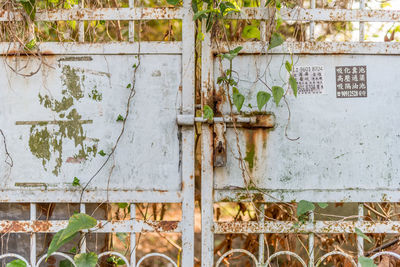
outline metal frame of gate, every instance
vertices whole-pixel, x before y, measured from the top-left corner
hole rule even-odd
[[[129,8],[110,8],[92,9],[84,8],[82,0],[80,5],[68,10],[55,10],[42,12],[38,11],[36,21],[45,21],[74,20],[78,21],[79,33],[79,43],[63,43],[51,42],[39,44],[42,55],[138,55],[140,45],[140,55],[181,55],[182,67],[181,89],[179,90],[180,114],[187,115],[194,115],[194,67],[195,63],[194,42],[194,25],[192,8],[189,0],[183,1],[183,7],[135,8],[135,0],[129,0]],[[99,221],[95,233],[130,233],[130,247],[135,248],[131,252],[130,259],[126,259],[123,255],[115,252],[104,252],[99,257],[113,254],[120,257],[130,266],[140,266],[144,260],[150,257],[162,257],[175,266],[180,265],[167,256],[159,253],[149,253],[137,261],[136,257],[136,233],[147,232],[181,233],[182,245],[182,255],[181,260],[183,266],[193,266],[194,252],[194,133],[193,126],[181,126],[182,137],[181,158],[181,191],[122,191],[88,190],[83,196],[80,212],[85,213],[85,203],[104,203],[108,199],[109,203],[130,203],[131,215],[130,220],[122,221]],[[29,266],[39,266],[44,260],[45,256],[37,258],[36,245],[36,233],[54,233],[66,227],[68,221],[60,220],[37,221],[36,203],[79,203],[80,197],[80,191],[56,190],[49,190],[45,188],[24,190],[8,190],[0,189],[0,203],[30,203],[30,220],[22,221],[0,220],[0,233],[25,233],[30,236],[30,260],[26,259],[19,255],[12,253],[0,255],[0,259],[9,258],[18,258],[22,260]],[[134,42],[134,21],[159,20],[169,20],[176,19],[182,21],[182,41],[168,42]],[[92,20],[116,20],[129,21],[129,42],[107,43],[84,43],[84,37],[85,31],[83,22]],[[156,221],[140,220],[135,218],[136,203],[180,203],[182,208],[182,221]],[[20,48],[17,44],[0,43],[0,51],[2,57],[14,52],[17,54]],[[12,14],[3,11],[0,16],[0,21],[19,20],[23,19],[20,14]],[[58,252],[54,254],[70,260],[74,264],[72,259],[68,255]],[[86,252],[86,242],[83,242],[80,253]]]
[[[362,201],[396,201],[400,196],[398,191],[387,192],[387,199],[372,199],[372,192],[355,191],[353,196],[349,196],[348,202],[359,202],[359,213],[360,219],[356,222],[309,222],[294,232],[292,222],[250,222],[216,223],[213,218],[213,206],[215,202],[221,202],[228,197],[233,201],[244,201],[239,194],[244,192],[213,190],[213,128],[204,123],[202,132],[202,266],[209,267],[214,265],[214,234],[239,233],[295,233],[299,231],[308,232],[310,249],[314,244],[314,233],[353,233],[356,226],[366,233],[398,233],[400,222],[371,223],[362,221]],[[400,20],[400,11],[364,10],[365,2],[361,0],[360,10],[324,10],[315,8],[315,0],[311,0],[311,9],[282,10],[283,20],[294,20],[311,21],[310,34],[311,38],[309,42],[286,44],[281,48],[274,49],[271,53],[285,53],[289,47],[296,54],[373,54],[396,55],[400,54],[400,43],[363,43],[364,29],[363,22],[392,22]],[[88,10],[84,8],[46,12],[38,15],[36,19],[45,21],[66,20],[123,20],[182,19],[182,42],[141,42],[141,54],[182,54],[182,107],[181,114],[192,116],[194,112],[194,25],[190,1],[185,0],[182,8],[134,8],[134,1],[130,0],[130,8]],[[131,211],[135,210],[135,203],[147,202],[160,203],[182,203],[182,222],[152,222],[135,220],[133,215],[130,221],[118,222],[109,222],[97,231],[98,233],[127,232],[133,236],[137,233],[145,231],[164,231],[164,225],[169,224],[169,232],[181,232],[183,248],[182,263],[184,267],[193,266],[194,187],[194,149],[193,142],[194,134],[193,127],[182,126],[183,139],[182,156],[182,190],[178,192],[137,191],[111,192],[109,202],[131,202]],[[30,266],[38,266],[43,259],[37,261],[36,248],[36,233],[53,233],[65,227],[68,221],[46,221],[45,223],[36,221],[36,203],[76,203],[79,199],[79,192],[39,190],[28,190],[8,191],[0,190],[0,202],[15,203],[30,203],[30,221],[0,221],[0,233],[23,233],[30,234],[31,246],[29,261],[18,255],[10,254],[1,255],[0,258],[11,257],[21,258]],[[78,43],[40,43],[41,50],[50,54],[75,55],[100,54],[137,54],[139,43],[127,43],[92,44]],[[314,21],[360,21],[360,42],[352,43],[336,43],[314,42]],[[216,52],[209,34],[205,34],[202,49],[202,96],[203,102],[213,96],[213,60]],[[269,18],[266,8],[244,8],[242,13],[231,18],[263,20]],[[84,196],[83,203],[98,203],[104,201],[105,191],[89,191]],[[266,47],[265,40],[259,42],[243,43],[243,53],[258,53]],[[302,199],[313,192],[278,192],[283,196],[279,201],[290,201],[295,198]],[[336,202],[335,192],[323,192],[312,196],[315,201]],[[136,257],[133,250],[129,266],[139,266],[144,258],[161,255],[156,253],[147,255],[136,263]],[[257,265],[264,266],[264,256],[261,252],[258,258],[251,257]],[[304,262],[295,254],[287,252],[280,252],[270,257],[267,262],[283,253],[294,256],[305,266]],[[2,43],[0,47],[2,55],[6,55],[9,50],[9,44]],[[358,237],[359,256],[363,254],[363,239]],[[80,23],[80,41],[84,41],[84,27]],[[0,21],[6,21],[11,17],[5,12],[0,17]],[[130,40],[133,41],[134,26],[130,22]],[[265,23],[261,22],[261,37],[265,31]],[[312,252],[310,257],[311,267],[314,262],[314,257]],[[135,247],[135,238],[131,238],[131,246]],[[85,204],[81,204],[81,212],[85,212]],[[263,201],[272,202],[277,200],[270,198]],[[260,242],[260,251],[263,251],[263,242]],[[400,258],[400,256],[388,253],[393,256]],[[320,261],[330,255],[326,254]],[[264,7],[265,1],[260,2]],[[378,253],[373,258],[382,254]]]
[[[333,251],[324,255],[320,259],[315,259],[314,252],[314,234],[355,233],[356,227],[365,233],[376,233],[399,234],[400,221],[389,221],[379,222],[363,221],[363,202],[398,202],[400,195],[398,190],[357,190],[348,193],[343,199],[337,197],[344,196],[335,191],[313,190],[266,190],[264,195],[256,190],[250,190],[250,196],[246,190],[234,189],[214,189],[214,127],[209,125],[202,125],[202,206],[202,267],[213,266],[217,259],[216,267],[220,266],[224,258],[234,253],[243,253],[251,259],[255,266],[268,266],[275,259],[281,255],[290,256],[293,261],[297,261],[303,266],[320,266],[327,257],[334,255],[340,255],[346,257],[354,266],[358,266],[356,262],[351,256],[339,251]],[[286,42],[282,46],[272,49],[268,54],[287,54],[289,50],[295,55],[347,55],[400,55],[400,42],[364,42],[365,30],[365,22],[395,22],[400,20],[400,10],[366,10],[366,0],[360,0],[360,9],[324,9],[316,8],[316,0],[311,0],[311,9],[298,8],[281,10],[282,20],[310,22],[309,40],[305,42]],[[260,221],[215,222],[214,217],[214,204],[222,202],[248,202],[256,196],[261,206],[260,211],[264,210],[266,203],[289,202],[298,201],[303,199],[313,202],[347,202],[358,203],[358,221],[315,221],[313,212],[310,213],[309,221],[297,228],[295,222],[281,221],[265,221],[264,217],[260,215]],[[309,263],[293,252],[287,251],[279,251],[266,258],[264,254],[264,237],[265,233],[284,234],[308,233],[308,239]],[[219,43],[219,50],[209,34],[205,34],[202,49],[202,105],[213,103],[213,98],[215,91],[214,61],[219,51],[228,52],[228,45],[224,43]],[[334,22],[359,22],[359,42],[321,42],[315,41],[315,21]],[[230,47],[242,46],[241,54],[249,54],[262,55],[267,50],[268,44],[265,40],[266,26],[265,20],[269,18],[269,10],[264,8],[266,1],[261,0],[260,8],[243,8],[240,14],[231,15],[230,19],[243,19],[260,20],[261,41],[231,43]],[[218,258],[214,260],[214,234],[232,234],[259,234],[259,254],[256,256],[244,249],[232,249]],[[364,239],[358,235],[357,240],[358,257],[364,256]],[[400,255],[392,252],[379,252],[369,258],[374,259],[383,255],[387,255],[400,259]]]

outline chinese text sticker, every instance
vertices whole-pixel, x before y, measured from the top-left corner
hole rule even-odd
[[[293,69],[293,75],[297,82],[298,86],[298,94],[325,94],[326,92],[324,86],[324,70],[323,66],[298,66]]]
[[[336,92],[337,98],[344,98],[363,97],[367,97],[367,70],[366,66],[336,66]]]

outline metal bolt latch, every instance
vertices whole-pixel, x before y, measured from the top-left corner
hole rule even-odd
[[[177,124],[181,126],[192,126],[196,123],[206,123],[213,124],[214,132],[214,167],[225,167],[227,159],[226,146],[226,140],[225,135],[227,127],[233,127],[235,121],[236,127],[241,128],[273,128],[275,125],[275,118],[274,114],[270,113],[271,114],[261,114],[249,116],[237,116],[231,117],[227,116],[221,117],[215,117],[211,120],[206,119],[201,117],[195,117],[192,115],[177,115]]]
[[[226,166],[227,155],[226,154],[226,138],[225,140],[226,124],[224,123],[214,123],[214,167],[222,167]]]
[[[222,123],[226,124],[226,127],[232,127],[234,121],[237,127],[246,128],[271,128],[275,127],[275,118],[274,114],[270,113],[269,114],[265,114],[246,116],[238,116],[230,117],[232,116],[215,117],[211,120],[201,117],[194,117],[194,115],[177,115],[177,124],[181,126],[192,126],[196,123],[208,123],[213,124]]]

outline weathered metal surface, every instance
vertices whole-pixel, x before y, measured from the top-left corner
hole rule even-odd
[[[233,187],[233,186],[228,189],[214,191],[214,198],[216,202],[234,202],[239,200],[242,202],[256,201],[254,202],[283,202],[289,200],[299,200],[306,199],[312,196],[313,201],[318,202],[368,202],[372,200],[379,202],[396,202],[400,197],[400,193],[398,189],[388,189],[380,188],[372,189],[352,188],[334,189],[330,190],[326,189],[322,190],[314,189],[276,189],[270,190],[266,189],[258,190],[247,190],[243,188]]]
[[[301,54],[308,55],[321,54],[325,55],[330,54],[343,55],[341,54],[360,55],[400,55],[400,42],[322,42],[304,41],[306,42],[286,42],[281,46],[271,49],[267,54],[285,54],[289,51],[295,54]],[[241,53],[248,54],[258,54],[262,52],[266,53],[268,49],[268,42],[253,41],[255,42],[239,42],[231,43],[230,47],[243,46]],[[222,52],[224,53],[229,50],[226,43],[219,44],[219,50],[215,45],[212,50],[216,53]]]
[[[183,19],[184,9],[172,7],[159,7],[157,8],[101,8],[97,9],[79,8],[51,10],[42,11],[38,10],[35,17],[35,21],[67,21],[74,20],[78,21],[101,20],[153,20],[160,19],[158,20]],[[24,19],[20,13],[14,13],[3,10],[0,10],[0,21],[19,21]]]
[[[145,200],[148,203],[181,203],[183,198],[181,191],[152,190],[153,191],[144,190],[140,191],[136,190],[100,190],[92,189],[86,191],[82,198],[82,202],[87,203],[100,203],[104,201],[104,196],[108,196],[108,200],[113,203],[130,202],[139,203]],[[45,185],[38,188],[28,188],[28,191],[23,188],[16,190],[0,190],[1,198],[1,202],[10,202],[27,203],[31,202],[40,203],[47,203],[51,202],[56,203],[75,203],[79,201],[81,194],[79,190],[68,188],[46,189]],[[60,190],[62,190],[62,194],[60,194]]]
[[[203,117],[195,117],[192,115],[177,115],[177,125],[188,126],[194,125],[197,122],[203,123],[218,124],[223,123],[227,127],[233,127],[234,122],[237,127],[254,128],[273,128],[275,125],[275,118],[273,114],[258,114],[260,115],[239,116],[229,117],[231,116],[218,117],[214,116],[211,120]]]
[[[295,140],[290,140],[284,135],[288,117],[288,111],[283,100],[278,108],[271,102],[267,108],[276,114],[277,126],[272,130],[238,129],[241,149],[251,177],[257,187],[269,190],[308,191],[303,197],[311,201],[316,201],[313,192],[335,191],[336,200],[351,200],[352,192],[367,190],[373,191],[378,190],[384,194],[371,194],[369,201],[381,201],[387,197],[386,193],[400,188],[399,182],[395,179],[399,174],[400,152],[395,149],[399,137],[400,121],[397,115],[398,101],[400,96],[396,87],[400,78],[391,74],[395,67],[395,62],[391,56],[337,56],[302,56],[295,57],[296,66],[313,66],[317,63],[325,68],[324,83],[328,94],[312,95],[300,95],[296,100],[292,94],[287,97],[292,116],[286,134]],[[258,81],[257,73],[264,73],[268,61],[266,56],[249,56],[236,57],[233,64],[234,70],[240,77],[239,87],[248,100],[245,104],[249,103],[256,107],[256,93],[261,90],[267,90],[263,83]],[[346,66],[349,65],[367,65],[368,97],[344,99],[336,97],[335,66]],[[228,157],[226,168],[214,168],[214,184],[216,189],[244,187],[242,173],[237,164],[236,133],[231,129],[226,131]],[[282,56],[274,56],[269,64],[272,73],[260,79],[270,85],[282,85],[281,77],[287,77],[286,70],[281,68]],[[228,103],[224,103],[219,110],[225,114],[229,113]],[[213,66],[218,71],[218,62]],[[252,111],[246,106],[243,111]],[[291,198],[284,201],[301,200]],[[219,75],[216,70],[215,77]]]
[[[137,58],[133,56],[87,56],[81,57],[57,56],[42,58],[45,62],[37,74],[30,77],[19,76],[3,65],[0,80],[7,81],[1,93],[0,114],[1,128],[6,136],[8,149],[14,163],[12,167],[1,161],[1,189],[23,189],[28,192],[30,188],[63,189],[73,189],[72,184],[74,177],[78,177],[84,186],[107,158],[98,153],[103,150],[106,155],[110,153],[122,128],[122,122],[116,119],[121,114],[125,115],[125,109],[129,88],[128,84],[132,83],[132,65],[137,64]],[[176,97],[179,88],[181,76],[180,56],[167,55],[161,56],[141,55],[141,66],[138,71],[134,98],[125,131],[120,143],[111,159],[89,187],[98,190],[148,190],[181,191],[180,151],[180,135],[176,120],[176,113],[179,106]],[[5,60],[12,66],[28,66],[22,70],[27,75],[36,70],[39,62],[35,59],[10,57]],[[6,156],[3,146],[0,153],[2,159]]]
[[[5,63],[1,68],[0,80],[4,81],[4,87],[0,94],[0,128],[5,134],[7,147],[13,161],[13,167],[2,160],[0,167],[0,202],[30,202],[30,221],[12,221],[0,220],[0,233],[30,233],[30,262],[16,254],[3,254],[0,258],[15,257],[22,259],[30,266],[39,266],[46,256],[37,259],[36,233],[56,232],[66,227],[68,221],[36,221],[36,202],[80,202],[80,213],[86,213],[86,203],[123,202],[131,203],[131,219],[124,221],[99,221],[98,226],[91,230],[97,233],[130,233],[130,247],[136,248],[135,233],[150,232],[181,233],[182,254],[181,261],[182,266],[194,266],[194,125],[177,125],[177,115],[189,116],[194,114],[195,32],[191,2],[185,0],[182,7],[172,8],[134,8],[134,1],[130,0],[128,8],[85,9],[82,0],[78,7],[68,10],[37,11],[36,21],[76,20],[80,43],[38,43],[38,51],[27,51],[18,44],[0,43],[0,53]],[[134,20],[158,20],[163,19],[182,19],[182,42],[134,42]],[[93,44],[85,43],[84,20],[129,20],[129,42]],[[147,221],[135,220],[135,203],[182,203],[182,221]],[[116,152],[82,196],[81,188],[72,186],[73,177],[78,177],[83,186],[102,165],[121,131],[122,122],[116,121],[119,114],[124,116],[126,103],[133,77],[133,65],[138,63],[138,53],[141,61],[136,77],[135,95],[131,102],[130,112],[123,135]],[[148,257],[162,257],[177,266],[174,260],[162,254],[156,253],[147,254],[136,262],[136,249],[131,249],[130,260],[115,252],[104,252],[99,257],[111,254],[123,258],[127,266],[139,267]],[[21,14],[1,11],[0,21],[21,20]],[[80,253],[86,252],[87,245],[84,239],[80,247]],[[17,75],[8,68],[7,64],[24,75]],[[8,157],[1,146],[0,158]],[[60,256],[67,258],[75,265],[68,255],[55,252]],[[105,152],[105,157],[99,154],[100,150]]]
[[[400,222],[392,221],[383,222],[361,221],[321,221],[300,223],[284,221],[271,221],[262,223],[255,221],[235,221],[230,222],[216,222],[214,225],[215,233],[218,234],[241,233],[252,234],[261,233],[315,233],[326,234],[349,233],[355,233],[355,228],[359,229],[364,233],[379,233],[398,234],[400,227]]]
[[[97,226],[91,229],[97,233],[112,233],[115,232],[124,233],[157,232],[181,232],[181,222],[177,221],[154,221],[132,220],[127,220],[123,221],[99,221]],[[7,233],[53,233],[65,228],[68,224],[68,221],[58,220],[54,221],[0,221],[0,233],[4,234]]]
[[[229,67],[226,61],[221,69],[216,53],[224,53],[235,47],[242,46],[241,54],[233,62],[235,78],[239,82],[238,89],[246,98],[242,111],[254,113],[256,105],[256,96],[259,90],[268,91],[267,86],[279,85],[291,91],[287,84],[288,75],[282,63],[290,59],[288,52],[294,53],[295,66],[317,66],[324,79],[300,91],[297,100],[290,92],[287,97],[289,110],[283,100],[277,108],[271,99],[266,109],[276,115],[276,125],[274,129],[236,128],[228,128],[226,134],[227,165],[223,167],[214,167],[212,161],[215,156],[214,150],[208,150],[208,146],[213,146],[212,129],[202,126],[203,148],[202,169],[202,224],[205,230],[215,234],[248,233],[259,234],[259,259],[247,251],[236,249],[227,252],[219,258],[218,264],[230,253],[246,253],[256,265],[266,266],[277,256],[290,256],[305,266],[319,266],[330,255],[340,255],[348,258],[353,266],[357,266],[352,256],[336,251],[323,255],[316,262],[314,252],[314,233],[332,234],[337,233],[354,233],[356,227],[366,233],[398,233],[400,222],[363,222],[363,205],[359,203],[358,220],[353,222],[315,221],[313,211],[309,215],[309,221],[299,226],[294,222],[274,221],[265,222],[265,218],[260,215],[260,221],[242,222],[214,222],[212,203],[221,201],[234,202],[289,202],[303,200],[314,202],[398,202],[400,198],[400,185],[396,179],[400,162],[400,153],[394,148],[398,142],[400,125],[396,110],[399,95],[396,86],[400,81],[392,72],[396,67],[395,58],[400,52],[400,43],[364,43],[365,30],[364,22],[384,22],[397,21],[400,15],[399,10],[365,10],[365,0],[360,0],[360,10],[326,9],[316,9],[316,0],[310,0],[310,9],[281,9],[283,20],[309,22],[309,40],[305,42],[288,42],[269,51],[266,40],[252,42],[220,43],[211,45],[215,58],[209,55],[210,42],[207,35],[203,42],[202,73],[203,104],[208,104],[218,117],[231,114],[226,95],[214,82],[213,91],[208,85]],[[308,235],[308,264],[296,253],[281,250],[264,260],[264,233],[303,233]],[[315,42],[315,21],[349,21],[360,22],[360,42]],[[367,83],[352,75],[347,82],[335,74],[335,66],[341,67],[350,66],[367,66]],[[266,8],[243,8],[242,13],[230,15],[230,19],[269,19],[271,11]],[[213,248],[203,243],[203,266],[211,266],[213,262]],[[363,238],[359,236],[357,240],[358,257],[364,255]],[[213,235],[203,231],[202,238],[208,243],[212,242]],[[265,21],[260,21],[261,39],[266,36]],[[255,183],[245,190],[244,179],[250,179]],[[353,98],[336,98],[347,90],[344,96]],[[239,163],[241,155],[246,167]],[[207,65],[214,59],[214,67]],[[210,92],[214,92],[214,98],[210,100]],[[266,1],[261,1],[260,6],[264,6]],[[288,125],[288,113],[291,121]],[[310,90],[315,85],[317,90]],[[265,205],[260,203],[261,210]]]
[[[280,13],[283,20],[292,21],[346,21],[357,22],[361,21],[366,22],[397,22],[400,18],[400,10],[372,10],[350,9],[323,9],[319,8],[307,9],[297,7],[293,9],[281,9]],[[242,9],[240,13],[230,15],[229,18],[234,19],[244,19],[265,20],[269,19],[271,15],[275,15],[271,8],[261,8],[247,7]]]
[[[214,167],[224,167],[226,164],[226,142],[225,137],[226,125],[223,123],[217,123],[215,124],[214,125]]]
[[[141,42],[139,43],[126,42],[94,43],[74,43],[48,42],[38,43],[38,47],[40,48],[40,55],[76,55],[87,56],[88,54],[93,55],[127,55],[138,54],[139,49],[140,47],[140,54],[173,54],[178,55],[182,54],[182,42],[172,42]],[[21,45],[0,42],[0,54],[9,56],[28,55]]]

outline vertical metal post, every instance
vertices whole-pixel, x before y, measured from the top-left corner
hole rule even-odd
[[[264,233],[260,233],[262,234],[259,234],[259,263],[263,264],[264,262],[264,249],[265,251],[264,242]],[[259,220],[260,225],[264,225],[265,221],[265,203],[261,204],[260,209],[261,212]]]
[[[359,24],[359,42],[364,42],[365,32],[365,23],[360,21]],[[365,0],[360,0],[360,10],[364,10],[365,8]]]
[[[309,234],[308,251],[309,249],[309,267],[313,267],[314,265],[315,258],[314,253],[314,234],[313,232]],[[314,223],[314,211],[311,211],[309,215],[309,221],[310,223]]]
[[[213,127],[207,124],[202,124],[202,132],[201,136],[202,140],[202,145],[201,149],[202,153],[202,163],[201,196],[201,217],[202,229],[201,233],[202,237],[202,267],[209,267],[214,265],[214,259],[213,255],[214,251],[214,239],[213,226],[214,222],[213,209],[214,200],[213,199]],[[214,85],[213,72],[213,57],[211,37],[210,33],[206,33],[206,20],[203,18],[202,25],[202,31],[204,34],[204,39],[202,43],[201,77],[202,91],[202,107],[206,104],[210,105],[213,101],[213,89]]]
[[[182,138],[182,192],[183,196],[182,205],[182,266],[186,266],[190,267],[194,266],[194,209],[195,211],[194,198],[195,179],[194,170],[194,158],[195,154],[194,149],[194,126],[181,126]],[[181,114],[186,115],[195,114],[194,98],[195,92],[195,24],[193,20],[193,13],[190,0],[183,0],[184,16],[182,20],[182,95]]]
[[[32,232],[30,238],[30,263],[32,267],[36,266],[36,233]],[[30,221],[32,222],[36,220],[36,204],[34,203],[30,203]]]
[[[261,42],[266,42],[266,24],[265,20],[261,20],[260,25],[260,35],[261,33],[260,38]],[[260,8],[265,8],[266,2],[265,0],[260,0]]]
[[[78,30],[79,42],[84,42],[85,39],[84,34],[84,21],[79,21],[78,24]],[[84,0],[80,0],[80,7],[75,7],[78,8],[84,8]]]
[[[310,41],[314,41],[315,39],[315,23],[316,22],[312,21],[310,23]],[[315,9],[316,7],[316,0],[311,0],[311,9]]]
[[[131,232],[130,235],[130,266],[136,266],[136,234],[135,232]],[[132,203],[131,205],[130,203],[130,218],[133,224],[136,219],[136,204]]]
[[[359,236],[357,236],[357,247],[358,257],[360,257],[364,256],[364,241],[363,237]],[[364,207],[362,203],[359,203],[358,206],[358,221],[361,222],[363,221],[364,211]],[[361,266],[358,262],[358,266],[361,267]]]
[[[87,237],[83,238],[80,245],[81,245],[80,249],[80,253],[86,253],[86,238]],[[80,213],[86,213],[86,205],[83,203],[81,203],[80,206]],[[86,231],[88,230],[84,231],[82,232],[88,232]]]
[[[129,21],[129,42],[134,42],[135,26],[135,21]],[[130,8],[134,8],[135,4],[135,1],[133,0],[129,0],[129,6]]]

